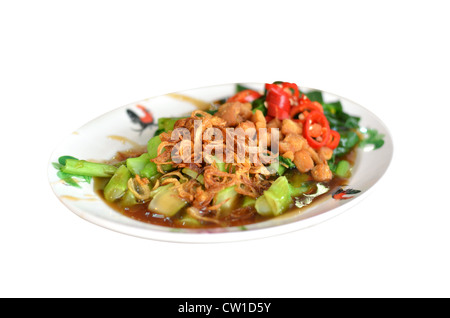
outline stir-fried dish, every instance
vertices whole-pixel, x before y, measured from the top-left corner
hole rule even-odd
[[[345,113],[339,101],[324,103],[321,92],[302,93],[295,83],[277,82],[265,85],[264,91],[260,92],[237,84],[236,94],[223,100],[213,102],[209,110],[196,110],[186,116],[175,118],[159,118],[157,131],[148,142],[146,149],[120,153],[108,163],[98,163],[66,157],[59,162],[60,173],[87,178],[96,177],[96,186],[101,196],[118,211],[137,220],[165,226],[193,228],[239,226],[258,222],[279,216],[294,208],[303,208],[322,195],[345,183],[350,176],[358,145],[371,143],[376,147],[381,147],[383,138],[372,131],[363,131],[359,125],[359,118]]]

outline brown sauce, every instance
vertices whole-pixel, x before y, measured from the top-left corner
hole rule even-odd
[[[118,212],[132,219],[142,222],[149,223],[155,225],[176,228],[209,228],[232,227],[238,227],[261,222],[275,217],[264,217],[257,213],[254,207],[241,208],[234,211],[219,224],[209,222],[199,221],[199,224],[193,225],[188,223],[184,223],[182,218],[186,209],[183,209],[172,218],[154,213],[148,210],[148,202],[129,207],[125,207],[115,202],[111,203],[104,200],[105,203]],[[335,177],[329,182],[321,184],[328,188],[328,191],[316,197],[308,204],[300,208],[295,205],[296,200],[302,199],[302,196],[295,198],[289,209],[280,216],[284,216],[291,212],[300,213],[333,193],[338,188],[346,184],[347,180]],[[100,197],[104,199],[103,189],[109,179],[103,178],[94,178],[94,188]],[[238,201],[237,206],[241,205]],[[312,191],[305,194],[311,194]]]
[[[129,207],[125,207],[116,202],[111,203],[104,200],[103,190],[109,179],[107,178],[94,178],[94,189],[100,197],[105,203],[118,212],[130,218],[138,221],[160,226],[175,228],[204,228],[237,227],[253,224],[272,219],[277,217],[266,217],[259,215],[253,207],[239,208],[234,211],[219,224],[209,222],[199,221],[199,223],[194,225],[189,223],[183,222],[183,217],[186,208],[182,210],[173,217],[166,217],[162,215],[154,213],[148,210],[148,202],[139,204]],[[335,177],[331,181],[321,184],[329,189],[326,192],[313,198],[313,200],[306,205],[300,208],[295,205],[295,201],[303,199],[303,195],[293,199],[293,202],[288,210],[278,217],[285,217],[292,213],[301,213],[313,205],[319,203],[324,199],[332,194],[340,187],[346,185],[348,179]],[[120,162],[132,157],[138,157],[147,150],[144,146],[135,145],[137,146],[126,151],[118,152],[108,163],[112,164]],[[348,160],[353,167],[356,158],[356,149],[354,149],[341,159]],[[317,189],[313,187],[311,191],[304,194],[311,194]],[[240,201],[235,205],[240,207]]]
[[[269,219],[258,214],[254,208],[248,208],[249,217],[241,218],[225,218],[220,225],[215,223],[199,221],[200,226],[187,223],[184,223],[182,217],[186,209],[182,210],[173,217],[166,217],[162,215],[154,213],[148,210],[148,202],[146,203],[135,205],[131,207],[123,207],[117,204],[104,201],[112,208],[122,214],[135,220],[155,225],[176,228],[215,228],[226,227],[243,226],[260,222]],[[101,197],[103,197],[102,190],[97,191]]]

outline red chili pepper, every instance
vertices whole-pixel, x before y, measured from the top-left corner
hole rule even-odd
[[[229,98],[228,98],[227,102],[242,102],[240,103],[252,102],[258,98],[261,97],[261,94],[255,91],[250,89],[246,89],[239,92],[233,96]]]
[[[283,82],[281,83],[281,87],[291,95],[291,96],[299,98],[299,90],[297,84],[293,83]],[[288,88],[287,90],[285,89]]]
[[[266,84],[266,91],[267,89],[266,99],[268,111],[268,116],[275,117],[279,119],[285,119],[290,118],[289,112],[291,108],[290,97],[288,93],[283,88],[276,84]]]
[[[299,105],[292,107],[290,113],[290,117],[293,118],[299,114],[305,112],[309,112],[305,114],[306,117],[308,113],[312,111],[318,111],[323,113],[323,109],[321,104],[317,102],[313,102],[309,100],[306,96],[307,95],[302,95],[299,101]]]
[[[330,129],[328,121],[324,114],[319,111],[315,110],[309,113],[305,120],[303,130],[303,135],[306,139],[311,147],[315,149],[318,149],[327,144],[329,140],[330,136]],[[322,126],[322,133],[320,137],[321,141],[316,140],[310,135],[310,131],[311,127],[314,123],[316,123]]]
[[[335,149],[339,144],[340,139],[340,135],[337,131],[333,130],[330,130],[330,137],[328,142],[325,146],[331,149]]]

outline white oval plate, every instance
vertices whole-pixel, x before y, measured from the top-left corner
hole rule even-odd
[[[135,119],[145,117],[145,110],[151,114],[154,124],[159,117],[182,116],[196,109],[200,105],[208,105],[213,101],[233,95],[235,91],[235,83],[190,90],[174,94],[169,94],[152,98],[129,104],[114,110],[88,123],[67,137],[51,156],[48,171],[49,181],[54,192],[61,202],[80,217],[97,225],[122,233],[138,237],[163,241],[197,243],[237,241],[271,236],[302,229],[331,218],[341,213],[360,201],[379,180],[387,170],[393,154],[393,145],[391,135],[383,123],[372,113],[358,104],[336,95],[323,92],[324,102],[340,100],[346,113],[361,117],[360,123],[361,127],[373,128],[384,135],[385,144],[376,150],[358,148],[357,158],[348,187],[362,191],[347,200],[336,200],[332,198],[332,193],[328,193],[320,202],[300,211],[294,211],[264,222],[242,227],[233,227],[217,229],[176,229],[154,225],[138,221],[125,216],[111,208],[95,193],[92,183],[79,182],[79,187],[70,186],[57,177],[57,171],[52,163],[57,161],[60,156],[70,155],[80,159],[100,161],[111,159],[117,152],[129,149],[137,145],[145,145],[156,129],[158,125],[147,125]],[[247,84],[246,85],[262,92],[264,84]],[[300,89],[306,92],[311,89],[301,87]]]

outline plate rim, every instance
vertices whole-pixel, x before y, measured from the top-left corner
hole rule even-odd
[[[350,99],[328,91],[304,86],[298,86],[303,90],[316,90],[340,100],[349,102],[364,112],[368,113],[383,128],[385,135],[390,141],[390,145],[389,158],[387,158],[385,169],[378,174],[376,180],[362,193],[341,205],[321,213],[300,220],[259,228],[254,228],[247,230],[229,230],[234,227],[228,227],[223,230],[185,232],[166,227],[153,225],[155,227],[163,228],[160,231],[147,228],[139,227],[114,221],[114,220],[99,217],[90,213],[86,213],[76,206],[63,199],[57,192],[51,181],[51,176],[55,174],[55,170],[52,164],[54,161],[55,155],[58,151],[70,138],[73,133],[64,137],[59,144],[52,152],[48,164],[48,177],[52,191],[63,205],[81,218],[89,222],[110,230],[120,233],[140,238],[166,242],[181,243],[215,243],[241,241],[257,239],[290,233],[316,225],[333,218],[352,208],[370,195],[390,168],[395,151],[393,138],[390,130],[384,122],[372,111],[358,103]],[[82,129],[109,115],[136,104],[158,98],[173,93],[165,93],[126,104],[106,112],[88,121],[75,131],[82,130]],[[195,88],[174,92],[180,94],[194,90],[205,89],[210,89],[214,87],[226,87],[237,84],[246,85],[264,85],[264,83],[248,82],[244,83],[227,83]],[[106,203],[102,202],[105,206],[111,209]],[[142,223],[146,224],[148,223],[136,221]]]

